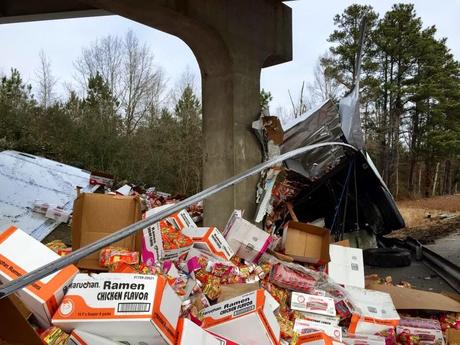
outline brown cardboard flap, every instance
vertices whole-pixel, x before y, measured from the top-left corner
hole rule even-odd
[[[290,256],[299,261],[314,263],[325,264],[330,261],[329,252],[330,232],[326,229],[309,224],[294,221],[290,221],[285,229],[284,239],[283,240],[285,254]]]
[[[20,310],[16,306],[8,296],[7,298],[0,299],[0,315],[2,315],[0,326],[0,342],[3,341],[16,345],[43,345],[40,339]]]
[[[447,335],[446,339],[447,341],[447,345],[460,345],[460,329],[455,329],[451,328],[447,330]]]
[[[142,219],[140,204],[138,197],[88,193],[80,193],[74,203],[72,227],[72,246],[73,250],[80,248],[117,231]],[[96,270],[104,270],[98,263],[99,253],[95,253],[79,261],[78,267],[85,269]],[[113,245],[135,250],[140,250],[140,234],[123,239]]]
[[[415,310],[419,309],[439,311],[460,312],[460,303],[457,301],[449,297],[442,294],[408,288],[405,288],[371,282],[367,288],[373,290],[385,292],[390,294],[396,309],[411,309]]]

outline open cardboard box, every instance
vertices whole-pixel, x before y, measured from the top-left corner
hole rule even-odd
[[[326,264],[330,261],[329,252],[330,234],[329,230],[309,224],[293,221],[287,223],[283,233],[282,246],[285,254],[297,261],[315,264]]]
[[[90,193],[78,193],[73,209],[72,232],[72,249],[75,250],[92,243],[127,226],[136,222],[142,219],[141,208],[139,197]],[[78,262],[78,267],[83,269],[96,270],[102,271],[107,270],[99,265],[99,253],[93,253]],[[113,244],[112,245],[138,251],[140,250],[140,235],[131,236]]]

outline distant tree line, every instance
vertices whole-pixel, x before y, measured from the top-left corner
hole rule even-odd
[[[396,197],[416,197],[455,193],[460,176],[460,65],[448,48],[446,38],[436,38],[436,26],[424,27],[412,4],[396,4],[381,17],[371,6],[354,4],[333,18],[335,28],[328,39],[331,44],[329,51],[320,57],[313,84],[309,86],[309,94],[305,95],[307,101],[320,101],[329,98],[337,100],[349,91],[354,83],[361,20],[366,18],[367,26],[365,39],[360,88],[363,126],[368,150],[389,188]]]
[[[124,37],[109,36],[95,42],[88,48],[83,49],[81,57],[74,63],[80,88],[69,88],[67,97],[56,97],[55,90],[56,79],[52,75],[51,66],[45,55],[40,53],[40,69],[37,73],[38,81],[35,89],[23,82],[20,72],[15,69],[0,79],[0,150],[11,149],[43,156],[86,169],[102,171],[114,174],[119,179],[125,179],[132,182],[156,187],[160,190],[184,194],[195,193],[201,189],[202,155],[201,104],[194,91],[192,76],[186,74],[174,90],[167,92],[162,71],[153,65],[153,56],[148,47],[141,44],[131,31]]]

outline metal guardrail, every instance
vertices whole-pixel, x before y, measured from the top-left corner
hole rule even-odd
[[[272,159],[259,164],[241,173],[223,181],[187,198],[171,207],[157,213],[157,214],[121,229],[116,232],[75,251],[68,255],[58,259],[0,287],[0,299],[1,299],[34,282],[78,261],[86,256],[98,251],[111,244],[119,241],[135,233],[184,208],[209,197],[258,173],[265,169],[282,162],[287,159],[293,158],[309,151],[323,147],[336,146],[341,146],[349,149],[353,151],[358,151],[354,146],[341,142],[329,142],[310,145],[290,151]]]

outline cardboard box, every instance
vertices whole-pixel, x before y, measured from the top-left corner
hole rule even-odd
[[[406,317],[402,317],[399,324],[396,328],[396,334],[399,335],[403,333],[418,336],[420,339],[420,343],[424,345],[444,345],[444,339],[440,324],[438,320],[418,318]]]
[[[316,333],[320,331],[324,332],[327,335],[337,340],[342,341],[342,328],[338,326],[334,326],[328,325],[321,323],[308,320],[296,319],[294,325],[294,331],[301,335]]]
[[[59,259],[59,255],[35,239],[16,227],[11,227],[0,234],[0,281],[4,283],[14,280],[40,267]],[[75,266],[71,265],[42,279],[18,291],[17,294],[22,303],[35,315],[41,327],[46,328],[50,326],[51,318],[63,297],[67,286],[78,272],[78,270]]]
[[[330,316],[336,316],[336,312],[334,300],[328,297],[315,295],[306,294],[298,292],[293,291],[291,295],[291,310],[297,310],[303,312],[311,313]]]
[[[349,300],[352,305],[354,310],[350,324],[348,329],[350,333],[374,334],[395,327],[399,324],[400,317],[394,306],[391,296],[387,293],[364,289],[350,286],[346,288]]]
[[[235,217],[232,224],[229,228],[225,237],[232,251],[238,256],[248,261],[257,263],[258,261],[268,248],[272,240],[270,234],[260,229],[254,225],[240,217]]]
[[[220,257],[225,260],[230,260],[234,255],[233,251],[225,239],[217,228],[213,227],[187,227],[182,230],[183,234],[193,239],[194,244],[193,246],[199,249],[203,249],[210,252],[214,255]]]
[[[322,332],[317,332],[319,333],[313,333],[299,336],[297,340],[296,345],[303,345],[307,344],[312,345],[343,345],[343,343],[332,338]]]
[[[178,338],[177,345],[187,345],[191,344],[210,345],[238,345],[237,343],[210,333],[205,330],[190,320],[181,318],[178,324]]]
[[[381,336],[372,335],[356,334],[352,334],[348,333],[346,337],[343,337],[343,341],[345,344],[352,345],[386,345],[385,337]]]
[[[338,325],[340,321],[340,317],[336,316],[329,316],[311,313],[306,312],[302,312],[303,317],[304,319],[316,322],[322,323],[327,325],[336,326]]]
[[[446,339],[447,345],[460,345],[460,330],[458,329],[453,329],[451,328],[447,330],[447,334]]]
[[[285,254],[290,256],[297,261],[315,264],[326,264],[330,261],[329,252],[330,234],[329,230],[312,225],[293,221],[289,221],[285,226],[282,239],[282,246]]]
[[[74,329],[70,335],[69,339],[67,341],[66,345],[120,345],[120,343],[111,340],[91,333],[76,329]]]
[[[174,249],[165,250],[163,246],[163,241],[161,233],[161,227],[167,223],[173,225],[179,232],[186,228],[189,229],[196,229],[197,227],[193,220],[186,210],[182,210],[174,214],[167,218],[153,224],[143,230],[141,237],[141,258],[142,262],[148,265],[153,265],[159,260],[173,260],[178,258],[189,251],[192,245]],[[157,208],[150,209],[144,214],[144,218],[148,218],[161,211],[173,205],[164,205]]]
[[[37,345],[43,345],[43,344],[38,335],[28,322],[27,317],[21,310],[23,307],[16,305],[15,297],[13,295],[0,300],[0,312],[2,316],[0,324],[0,343],[3,344],[2,340],[12,344]]]
[[[460,302],[448,296],[442,294],[414,289],[401,288],[401,287],[385,285],[383,284],[371,283],[368,287],[368,289],[389,293],[396,309],[401,310],[407,309],[416,310],[430,310],[437,311],[460,312]]]
[[[247,344],[270,345],[279,344],[280,338],[280,328],[273,311],[273,306],[266,302],[266,297],[263,289],[260,289],[225,301],[206,308],[202,312],[204,317],[202,327],[207,330],[220,336],[224,337],[242,345]]]
[[[143,342],[147,345],[168,344],[174,344],[176,337],[176,328],[182,302],[169,285],[165,277],[120,273],[101,273],[96,275],[80,274],[76,276],[53,319],[53,324],[67,331],[77,329],[117,341],[132,343]]]
[[[72,230],[72,250],[78,249],[115,232],[142,219],[140,203],[138,197],[88,193],[79,193],[74,203],[73,211]],[[78,267],[85,269],[102,271],[107,269],[99,266],[99,253],[94,253],[79,261]],[[137,236],[131,236],[113,244],[113,246],[123,247],[133,251],[139,251],[140,247],[140,241]]]
[[[330,278],[336,283],[348,286],[355,286],[361,288],[365,287],[363,255],[362,249],[356,248],[352,248],[331,244],[329,248],[330,261],[328,265],[328,273]]]

